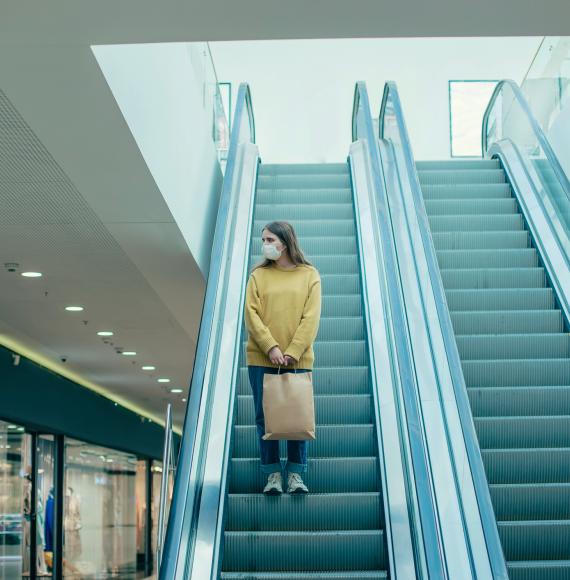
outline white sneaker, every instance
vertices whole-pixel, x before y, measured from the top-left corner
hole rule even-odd
[[[280,472],[274,472],[269,475],[267,483],[263,491],[264,494],[271,495],[279,495],[283,493],[282,482],[282,477]]]
[[[287,492],[290,494],[304,494],[308,493],[308,489],[301,477],[298,473],[289,473],[288,478],[288,488]]]

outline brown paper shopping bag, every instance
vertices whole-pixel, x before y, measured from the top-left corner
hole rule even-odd
[[[312,376],[312,372],[292,372],[282,373],[276,374],[265,373],[263,387],[263,408],[265,420],[265,429],[264,440],[311,440],[316,438],[315,431],[315,419]]]

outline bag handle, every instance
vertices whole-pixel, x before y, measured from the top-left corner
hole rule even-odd
[[[298,370],[299,370],[298,365],[299,365],[299,361],[297,361],[293,366],[293,370],[294,374],[297,374]],[[278,367],[278,375],[280,374],[281,366],[280,364]],[[297,369],[295,369],[295,364],[297,365]]]

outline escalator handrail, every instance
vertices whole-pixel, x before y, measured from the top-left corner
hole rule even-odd
[[[491,113],[500,94],[506,86],[511,89],[516,100],[526,117],[548,162],[553,170],[559,183],[567,198],[570,202],[570,182],[558,159],[550,143],[538,121],[534,115],[522,91],[517,83],[511,79],[504,79],[497,84],[484,114],[482,124],[482,147],[483,155],[486,155],[490,144],[488,140],[489,121]]]
[[[427,215],[423,201],[423,196],[409,137],[397,88],[395,82],[386,82],[379,119],[379,137],[384,140],[384,118],[389,97],[391,97],[399,134],[415,207],[437,310],[463,434],[469,464],[493,577],[494,579],[508,580],[507,570],[483,462],[472,416],[467,390],[448,306]]]
[[[428,578],[439,579],[446,578],[445,567],[438,525],[436,508],[431,490],[429,464],[426,444],[420,428],[421,420],[419,407],[414,387],[414,372],[407,338],[404,332],[405,308],[398,284],[396,259],[391,232],[390,219],[387,211],[381,211],[379,216],[380,222],[380,235],[383,240],[383,254],[390,308],[393,314],[393,329],[398,354],[402,393],[405,408],[404,419],[407,423],[408,439],[412,461],[408,464],[413,467],[414,472],[415,490],[422,530],[423,547]],[[388,207],[387,193],[385,188],[381,166],[379,145],[374,127],[365,83],[358,82],[355,89],[353,116],[353,141],[359,138],[357,126],[357,113],[362,102],[365,112],[365,138],[369,150],[376,197],[384,208]],[[419,548],[416,544],[416,555]]]
[[[202,400],[208,395],[207,391],[208,385],[204,384],[207,356],[215,323],[214,317],[216,298],[218,289],[223,287],[222,274],[224,241],[231,213],[230,201],[236,168],[236,159],[239,146],[245,142],[255,143],[255,125],[250,90],[247,83],[241,83],[236,101],[233,129],[231,133],[227,164],[222,186],[211,255],[211,259],[190,387],[179,456],[179,463],[176,476],[159,576],[160,580],[173,580],[175,574],[182,541],[190,542],[195,525],[197,500],[199,495],[200,481],[191,481],[192,464],[198,459],[204,444],[202,435],[198,429],[199,412]],[[191,505],[190,523],[185,523],[184,519],[189,515],[185,513],[187,505]],[[245,114],[249,134],[241,134]],[[184,530],[190,530],[189,534],[182,538]]]

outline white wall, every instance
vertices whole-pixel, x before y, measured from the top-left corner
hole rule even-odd
[[[203,275],[207,277],[222,177],[212,136],[212,111],[203,105],[203,71],[193,65],[191,48],[186,43],[173,44],[161,44],[102,46],[93,47],[96,58],[143,156]]]
[[[321,162],[340,161],[346,158],[351,137],[351,116],[354,85],[359,79],[367,82],[374,114],[378,115],[384,81],[393,79],[398,85],[416,158],[421,159],[449,158],[449,125],[448,80],[512,78],[521,82],[542,37],[515,38],[368,39],[234,42],[210,43],[219,80],[232,82],[235,96],[239,82],[246,81],[251,85],[258,141],[263,162]]]

